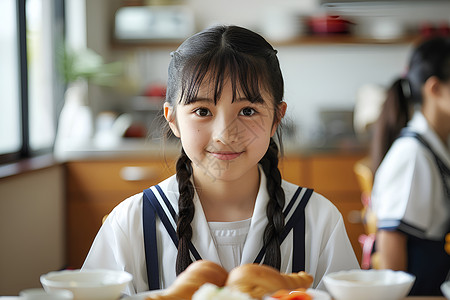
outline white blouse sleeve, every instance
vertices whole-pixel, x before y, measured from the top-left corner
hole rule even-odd
[[[378,224],[378,228],[388,230],[400,230],[408,234],[423,238],[426,231],[432,222],[433,216],[433,206],[432,202],[436,199],[436,183],[440,180],[432,169],[434,163],[430,153],[422,147],[415,140],[407,138],[403,138],[394,143],[377,171],[375,178],[372,196],[372,207],[377,217]]]
[[[325,286],[322,278],[327,274],[343,270],[360,269],[360,267],[351,244],[347,235],[342,217],[341,216],[328,240],[326,245],[319,257],[319,261],[318,265],[323,267],[316,270],[316,277],[321,279],[317,284],[317,288],[320,289],[325,290]]]
[[[321,195],[314,193],[314,198],[311,199],[306,208],[307,216],[307,246],[307,255],[306,268],[314,277],[313,287],[318,289],[325,290],[323,279],[325,275],[330,273],[344,270],[359,269],[360,267],[351,244],[347,235],[342,215],[336,207],[331,202]]]
[[[138,292],[148,286],[145,275],[145,260],[142,241],[136,242],[142,239],[142,224],[139,211],[140,204],[139,195],[135,195],[119,204],[108,216],[104,223],[97,234],[85,261],[81,269],[96,269],[100,268],[126,271],[133,275],[133,280],[126,288],[125,293],[130,295]]]

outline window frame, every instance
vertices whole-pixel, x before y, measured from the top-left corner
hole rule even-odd
[[[29,102],[30,100],[29,93],[27,39],[26,0],[17,0],[16,5],[17,38],[16,42],[18,51],[18,87],[19,103],[21,144],[18,151],[8,153],[0,154],[0,164],[13,163],[25,159],[45,154],[49,154],[53,151],[54,141],[52,146],[35,150],[31,149],[30,140],[30,115]],[[58,42],[64,41],[65,33],[65,0],[52,0],[52,17],[55,22],[62,24],[60,32],[52,32],[55,34],[54,41],[50,47],[53,47],[54,59],[56,59],[57,47],[59,46]],[[53,107],[52,115],[56,124],[62,106],[63,96],[65,85],[62,81],[51,82],[54,90]],[[60,78],[58,70],[56,69],[52,71],[55,73],[55,78]]]

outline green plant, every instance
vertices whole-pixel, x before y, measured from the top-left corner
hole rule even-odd
[[[94,84],[102,86],[115,86],[118,80],[123,71],[123,66],[122,62],[104,63],[103,57],[91,49],[87,48],[79,50],[75,50],[71,49],[66,46],[62,46],[59,52],[58,65],[60,68],[60,73],[63,75],[64,81],[68,83],[76,81],[80,79],[84,79]]]

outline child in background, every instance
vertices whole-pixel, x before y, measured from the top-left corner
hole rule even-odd
[[[125,270],[133,274],[134,279],[126,292],[130,294],[169,287],[178,275],[194,260],[205,259],[221,265],[228,271],[239,265],[254,262],[270,265],[285,273],[305,271],[314,276],[313,287],[324,289],[322,278],[327,273],[359,267],[346,233],[342,216],[332,203],[310,189],[299,187],[282,180],[278,165],[279,152],[275,137],[286,110],[286,104],[283,100],[284,85],[276,50],[261,36],[249,30],[235,26],[216,26],[203,31],[189,38],[174,52],[169,66],[167,92],[164,115],[174,135],[181,139],[181,155],[176,164],[176,175],[122,202],[109,215],[99,232],[83,265],[84,269],[101,268]]]
[[[445,281],[450,268],[450,256],[444,251],[445,235],[450,232],[450,197],[449,192],[450,170],[450,38],[439,37],[424,42],[415,49],[410,60],[408,72],[405,77],[394,82],[390,89],[380,117],[375,126],[374,153],[374,166],[376,170],[372,195],[372,207],[378,219],[378,231],[376,241],[376,250],[379,260],[379,267],[406,271],[416,276],[416,281],[411,291],[411,295],[440,295],[440,285]],[[420,104],[415,110],[411,119],[410,116],[414,109],[413,104]]]

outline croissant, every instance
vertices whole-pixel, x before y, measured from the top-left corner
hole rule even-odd
[[[226,286],[230,288],[247,294],[256,299],[260,299],[267,294],[271,294],[281,289],[288,289],[309,288],[313,281],[313,277],[304,272],[285,274],[281,273],[276,269],[265,265],[253,264],[246,264],[236,267],[228,273],[223,267],[213,262],[205,260],[200,260],[192,263],[184,272],[180,273],[171,286],[157,294],[147,296],[145,300],[190,300],[195,292],[205,283],[211,283],[219,287]]]
[[[266,265],[252,264],[246,264],[239,266],[230,271],[225,285],[231,288],[250,295],[252,298],[259,299],[266,295],[271,294],[281,289],[288,289],[309,288],[313,281],[313,277],[305,272],[302,272],[286,274],[281,273],[276,269]]]
[[[170,300],[191,299],[193,294],[205,283],[211,283],[219,287],[225,286],[224,285],[228,275],[227,271],[219,265],[213,262],[205,260],[200,260],[192,263],[181,273],[177,277],[170,287],[162,291],[162,293],[148,296],[145,300]]]

